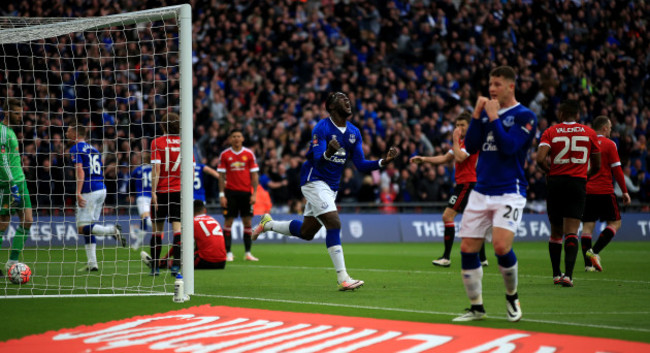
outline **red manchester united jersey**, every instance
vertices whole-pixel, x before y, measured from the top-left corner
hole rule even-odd
[[[220,154],[220,160],[218,168],[218,172],[225,174],[226,178],[225,187],[226,189],[235,191],[252,192],[251,177],[251,173],[259,170],[254,154],[249,148],[242,148],[240,151],[236,152],[231,148],[229,148]]]
[[[584,125],[574,122],[567,122],[555,125],[545,130],[541,138],[539,146],[549,146],[551,162],[549,175],[554,176],[563,175],[587,179],[588,164],[591,153],[599,153],[599,148],[597,136],[594,130]]]
[[[455,174],[456,184],[474,183],[477,181],[476,170],[476,166],[478,157],[478,153],[470,155],[461,163],[455,162]],[[464,140],[460,140],[460,147],[463,152],[467,154],[465,147]],[[449,153],[453,154],[453,148]]]
[[[180,153],[181,149],[180,144],[180,137],[173,135],[166,135],[154,139],[151,144],[151,164],[160,164],[160,170],[159,179],[156,192],[163,193],[176,192],[180,192],[181,188],[181,182]]]
[[[226,260],[226,253],[225,242],[220,224],[212,217],[205,214],[194,216],[194,237],[199,257],[210,262],[221,262]]]
[[[596,174],[589,178],[587,185],[587,194],[614,194],[612,169],[621,166],[621,164],[615,143],[605,136],[599,135],[598,137],[598,141],[601,153],[601,168]]]

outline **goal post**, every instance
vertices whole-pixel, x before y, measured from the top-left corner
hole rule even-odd
[[[141,216],[132,189],[134,168],[146,164],[152,140],[162,135],[159,124],[164,113],[174,112],[180,115],[181,221],[181,257],[185,294],[194,294],[193,184],[194,180],[193,155],[192,12],[189,4],[90,18],[36,18],[0,17],[0,107],[13,100],[20,102],[22,113],[22,125],[11,124],[10,111],[3,111],[4,123],[16,133],[27,188],[31,195],[33,222],[30,228],[22,223],[17,215],[11,216],[11,223],[6,230],[1,230],[0,268],[6,276],[0,279],[0,297],[67,296],[172,295],[175,280],[164,270],[157,276],[142,262],[140,252],[149,253],[151,230],[146,231],[146,223]],[[88,228],[93,240],[80,230],[76,214],[76,164],[71,161],[71,142],[65,133],[73,121],[88,129],[86,142],[99,152],[107,195],[99,219]],[[24,246],[18,258],[32,269],[32,277],[27,284],[13,285],[7,278],[5,264],[24,240]],[[164,256],[172,242],[171,226],[166,221],[162,255]],[[98,271],[82,271],[94,252]],[[128,245],[123,248],[115,237],[119,225]]]

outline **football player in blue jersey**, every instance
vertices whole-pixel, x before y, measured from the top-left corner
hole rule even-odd
[[[500,271],[503,277],[506,290],[506,301],[507,317],[509,321],[520,321],[522,314],[517,292],[518,270],[517,260],[512,245],[515,233],[520,223],[526,200],[527,181],[524,172],[525,160],[535,134],[537,123],[536,115],[517,101],[515,95],[515,72],[511,67],[503,66],[491,70],[489,77],[489,89],[490,99],[482,96],[478,97],[472,119],[466,134],[465,144],[467,152],[471,154],[479,152],[477,167],[477,182],[469,197],[468,204],[463,215],[460,228],[462,279],[472,307],[465,313],[452,321],[462,321],[481,320],[485,315],[482,296],[482,283],[483,271],[479,257],[479,251],[485,240],[492,240]]]
[[[101,154],[94,147],[86,142],[87,128],[74,122],[67,128],[66,137],[75,144],[70,149],[71,158],[75,168],[76,182],[76,222],[78,232],[84,236],[87,259],[87,265],[78,271],[98,271],[98,266],[96,254],[96,235],[104,236],[109,235],[114,237],[119,244],[126,247],[126,240],[122,235],[120,224],[104,225],[98,223],[106,196],[106,190],[103,178]]]
[[[206,165],[200,163],[196,163],[194,167],[194,200],[200,200],[206,203],[206,193],[204,179],[204,174],[206,173],[218,180],[219,178],[219,173],[214,169]]]
[[[135,194],[135,200],[139,215],[141,220],[141,224],[139,228],[131,227],[131,233],[136,235],[136,239],[132,247],[137,248],[142,243],[147,232],[152,231],[152,223],[150,215],[151,195],[151,177],[152,167],[150,164],[150,155],[144,151],[142,154],[134,154],[131,163],[138,166],[131,172],[131,189]]]
[[[362,138],[358,128],[348,121],[352,114],[351,102],[347,95],[341,92],[335,92],[327,96],[325,107],[331,117],[320,120],[312,131],[312,139],[306,160],[301,169],[301,190],[307,202],[305,206],[303,221],[296,220],[288,221],[273,221],[270,215],[266,214],[252,232],[253,241],[264,231],[274,231],[282,234],[295,236],[305,240],[312,240],[323,225],[326,229],[326,245],[337,274],[339,290],[343,291],[356,289],[363,285],[364,281],[352,279],[347,272],[340,239],[341,224],[335,201],[342,174],[347,160],[351,159],[358,170],[368,172],[387,165],[399,154],[395,147],[390,148],[385,159],[374,161],[366,160],[362,148]]]

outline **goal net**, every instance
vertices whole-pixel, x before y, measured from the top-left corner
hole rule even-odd
[[[150,186],[149,173],[135,171],[150,166],[151,142],[169,130],[161,125],[164,114],[175,113],[180,116],[181,152],[176,166],[181,168],[182,275],[185,281],[185,294],[193,294],[192,145],[191,9],[188,4],[144,11],[92,18],[34,18],[0,17],[0,100],[4,127],[0,126],[0,162],[5,172],[0,172],[0,221],[10,219],[10,224],[2,231],[0,297],[92,295],[168,295],[173,293],[174,279],[164,267],[158,276],[141,260],[141,253],[150,254],[151,223],[146,220],[146,198],[142,199],[141,187]],[[11,282],[6,264],[16,260],[29,266],[33,274],[27,283],[18,285]],[[166,222],[161,256],[166,255],[172,243],[171,227]],[[78,210],[78,189],[86,203],[93,205],[94,209]],[[94,191],[102,181],[106,190],[104,202]],[[80,167],[87,181],[78,183]],[[126,244],[121,244],[117,236],[119,227]],[[86,147],[78,143],[80,136],[85,134]],[[12,135],[14,131],[17,150],[12,149]],[[18,169],[25,175],[23,184]]]

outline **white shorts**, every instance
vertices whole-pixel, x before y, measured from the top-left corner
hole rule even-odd
[[[141,196],[140,196],[136,198],[136,203],[139,215],[141,216],[145,213],[150,213],[151,199],[151,197]]]
[[[102,210],[103,206],[106,196],[106,190],[105,189],[83,194],[82,195],[86,202],[86,207],[80,207],[77,203],[76,214],[76,223],[78,227],[89,225],[99,220]]]
[[[463,213],[459,233],[460,238],[484,238],[490,242],[492,238],[492,227],[504,228],[515,233],[521,221],[523,212],[526,202],[526,198],[519,194],[514,193],[495,196],[484,195],[474,190],[472,190],[469,196],[468,203]]]
[[[315,217],[327,213],[338,210],[335,203],[337,192],[333,191],[324,181],[314,181],[313,182],[309,182],[301,187],[301,190],[307,202],[306,203],[303,215],[306,216],[313,216]]]

